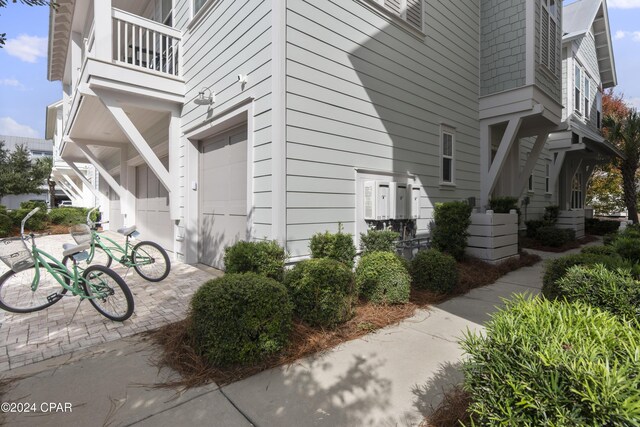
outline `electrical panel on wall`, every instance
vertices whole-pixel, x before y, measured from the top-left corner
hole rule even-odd
[[[409,219],[416,219],[420,218],[421,200],[421,188],[416,185],[410,185],[408,190],[410,194],[409,199]]]
[[[386,220],[390,219],[390,183],[383,181],[364,181],[364,220]]]
[[[407,219],[409,209],[408,184],[402,183],[390,182],[390,200],[391,204],[390,215],[390,219],[394,219],[398,220]]]

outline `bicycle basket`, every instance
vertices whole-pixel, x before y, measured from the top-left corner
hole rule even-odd
[[[0,241],[0,260],[16,273],[30,268],[34,265],[34,260],[30,251],[26,249],[21,239],[18,238],[14,239],[8,239]]]
[[[92,239],[92,234],[91,230],[88,225],[82,224],[72,226],[69,230],[71,235],[75,241],[79,245],[84,244],[91,243]]]

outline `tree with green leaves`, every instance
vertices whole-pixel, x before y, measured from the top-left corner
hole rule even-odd
[[[28,6],[46,6],[57,7],[56,1],[38,0],[19,0],[19,2]],[[9,2],[14,3],[18,3],[18,0],[0,0],[0,8],[7,6]],[[0,33],[0,48],[2,48],[6,41],[6,33]]]
[[[621,174],[622,180],[625,204],[628,212],[628,217],[634,224],[638,224],[637,193],[636,177],[640,164],[640,116],[635,109],[631,109],[625,115],[611,114],[604,117],[603,124],[610,141],[617,146],[624,155],[624,159],[618,159],[614,163]]]
[[[18,145],[13,152],[8,152],[4,147],[4,143],[0,142],[0,197],[7,195],[32,194],[39,194],[45,192],[42,187],[46,184],[52,169],[52,160],[49,156],[32,161],[30,151],[24,145]]]

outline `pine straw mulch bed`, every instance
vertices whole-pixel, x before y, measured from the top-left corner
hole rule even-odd
[[[461,386],[455,386],[444,394],[443,400],[433,413],[426,418],[420,425],[420,427],[456,427],[474,425],[472,417],[467,411],[471,403],[471,398],[469,394],[463,390]]]
[[[494,282],[503,275],[523,267],[533,265],[540,261],[540,256],[522,253],[520,257],[514,258],[498,265],[491,265],[475,259],[467,259],[459,263],[459,279],[457,287],[451,294],[440,295],[425,291],[412,290],[409,303],[401,305],[380,306],[364,302],[358,304],[354,318],[333,330],[312,328],[297,320],[293,321],[293,328],[288,346],[280,353],[253,365],[219,368],[209,365],[195,350],[188,334],[190,317],[178,322],[170,324],[148,333],[152,340],[162,348],[153,361],[159,368],[168,367],[178,372],[180,378],[158,386],[162,387],[183,387],[188,388],[203,385],[212,381],[221,386],[243,379],[268,369],[284,365],[288,365],[306,356],[327,351],[342,343],[356,339],[379,329],[396,324],[414,315],[415,311],[468,292],[474,288],[485,286]]]
[[[568,251],[568,250],[580,248],[581,246],[598,240],[598,238],[594,236],[590,235],[585,235],[583,238],[575,240],[576,241],[566,243],[564,246],[558,247],[545,246],[541,244],[535,239],[527,237],[521,237],[520,242],[520,246],[526,249],[530,249],[547,252],[560,253]]]

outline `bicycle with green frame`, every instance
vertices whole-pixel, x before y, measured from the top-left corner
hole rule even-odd
[[[28,313],[38,311],[51,306],[66,296],[77,296],[81,301],[87,299],[99,313],[112,320],[123,321],[129,318],[134,310],[134,302],[132,293],[122,278],[115,272],[107,267],[99,265],[92,265],[87,268],[81,268],[78,264],[88,257],[89,244],[72,245],[67,243],[63,245],[65,259],[73,263],[68,267],[56,258],[37,247],[35,238],[41,236],[33,233],[25,234],[25,224],[40,208],[35,208],[22,220],[20,237],[5,239],[0,241],[0,259],[11,269],[0,277],[0,308],[13,313]]]
[[[78,244],[86,243],[90,244],[89,255],[85,262],[89,265],[102,265],[110,268],[113,260],[128,268],[132,267],[144,279],[151,282],[159,282],[166,278],[170,272],[171,266],[169,256],[161,246],[151,241],[142,241],[134,245],[129,241],[139,236],[136,226],[118,229],[117,232],[125,236],[125,242],[124,247],[97,230],[99,226],[109,221],[95,222],[91,220],[92,213],[100,207],[96,207],[87,212],[86,225],[81,224],[71,227],[71,234]],[[66,258],[63,263],[67,263]]]

